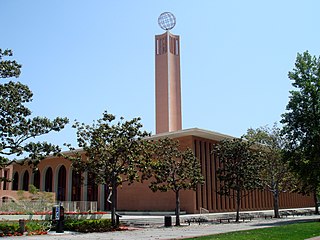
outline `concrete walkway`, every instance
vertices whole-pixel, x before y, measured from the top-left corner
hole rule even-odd
[[[123,218],[134,218],[140,221],[144,218],[144,222],[150,220],[150,224],[143,227],[129,227],[129,230],[124,231],[120,231],[100,233],[90,233],[84,234],[80,233],[66,232],[58,234],[50,231],[48,235],[25,236],[4,238],[2,239],[21,239],[19,240],[30,239],[36,240],[41,239],[53,240],[68,239],[75,239],[79,240],[84,239],[96,240],[100,239],[121,240],[135,240],[140,239],[144,240],[149,239],[180,239],[215,234],[235,231],[262,228],[297,222],[310,221],[320,221],[320,215],[312,215],[310,216],[294,216],[296,217],[288,216],[287,218],[275,219],[254,218],[253,220],[239,223],[203,223],[200,225],[195,223],[190,225],[184,224],[180,227],[165,227],[157,222],[163,220],[163,216],[126,216]]]

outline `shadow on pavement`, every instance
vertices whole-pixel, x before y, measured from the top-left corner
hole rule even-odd
[[[291,224],[297,223],[310,222],[319,222],[320,220],[320,219],[291,219],[293,220],[278,221],[274,222],[262,223],[261,222],[256,224],[252,224],[252,226],[275,226]]]

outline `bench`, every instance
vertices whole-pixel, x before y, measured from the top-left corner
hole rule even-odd
[[[254,217],[254,216],[247,214],[243,215],[240,215],[240,219],[244,221],[243,222],[246,220],[250,220],[251,221]]]
[[[217,219],[220,223],[225,222],[231,223],[229,222],[236,219],[235,217],[222,217],[224,218],[219,218]],[[245,215],[247,216],[241,216],[238,218],[244,222],[245,220],[249,220],[251,221],[254,217],[255,216],[247,215],[249,216]]]
[[[218,218],[217,220],[221,223],[225,221],[227,221],[229,224],[231,220],[235,220],[235,218],[231,217],[227,217],[225,218]]]
[[[282,217],[284,216],[287,217],[291,215],[292,215],[292,213],[288,211],[280,211],[279,213],[281,218]]]
[[[190,225],[192,223],[199,223],[200,226],[201,223],[208,222],[208,219],[201,217],[191,217],[193,218],[189,218],[184,221],[186,222]]]

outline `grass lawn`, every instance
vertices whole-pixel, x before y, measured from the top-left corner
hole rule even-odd
[[[213,239],[218,240],[301,240],[318,236],[320,236],[320,222],[309,222],[307,223],[301,223],[291,224],[280,226],[268,228],[259,229],[242,231],[222,234],[218,234],[204,237],[191,238],[189,239],[205,240],[209,240]]]

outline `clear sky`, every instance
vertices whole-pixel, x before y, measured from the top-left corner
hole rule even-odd
[[[170,32],[181,36],[182,117],[184,129],[196,127],[239,137],[250,127],[256,128],[261,126],[270,125],[280,120],[287,104],[291,84],[287,76],[288,71],[293,69],[296,55],[307,50],[313,55],[320,56],[320,44],[319,17],[320,0],[267,0],[263,1],[251,0],[197,0],[117,0],[0,0],[0,48],[13,50],[15,59],[23,65],[20,81],[28,85],[34,93],[33,102],[29,105],[35,115],[45,116],[52,118],[59,116],[91,124],[93,120],[100,118],[105,110],[127,120],[140,116],[145,130],[155,133],[155,89],[154,35],[164,33],[157,23],[158,16],[163,12],[170,11],[175,15],[177,20],[176,27]],[[76,144],[75,132],[70,127],[56,134],[52,134],[44,139],[60,145],[66,142]]]

